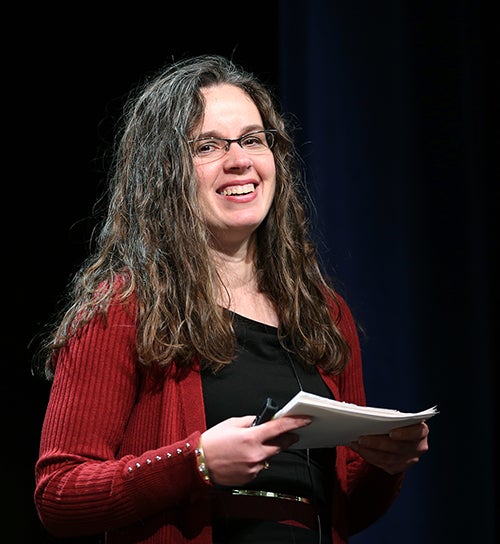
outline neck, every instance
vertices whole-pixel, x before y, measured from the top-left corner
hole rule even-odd
[[[246,286],[255,285],[254,248],[252,244],[247,244],[229,251],[224,251],[217,249],[212,250],[214,260],[223,288],[230,290],[243,288]]]
[[[254,252],[247,249],[229,253],[214,250],[214,259],[220,279],[219,300],[220,305],[236,313],[269,325],[278,326],[278,318],[274,306],[265,294],[259,291],[253,258]]]

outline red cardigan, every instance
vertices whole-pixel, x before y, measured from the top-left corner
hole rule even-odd
[[[41,434],[40,455],[36,465],[35,502],[41,521],[51,534],[61,537],[107,532],[106,544],[175,544],[180,543],[211,544],[210,510],[205,504],[211,485],[203,481],[197,469],[194,450],[202,432],[206,429],[201,380],[198,369],[176,374],[173,364],[169,369],[146,369],[137,363],[135,351],[136,331],[133,314],[121,305],[113,305],[106,320],[97,317],[60,353]],[[336,544],[346,544],[349,535],[363,530],[386,511],[399,492],[403,476],[392,476],[365,462],[348,447],[337,447],[333,508],[334,540]],[[322,376],[336,399],[363,405],[365,400],[359,342],[354,322],[348,307],[342,302],[340,328],[352,349],[351,360],[339,377]]]

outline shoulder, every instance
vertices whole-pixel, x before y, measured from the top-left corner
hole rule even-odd
[[[121,274],[112,278],[101,281],[97,286],[92,296],[92,302],[83,310],[74,323],[75,337],[79,338],[93,334],[108,334],[114,329],[121,329],[124,338],[130,334],[135,335],[138,308],[137,295],[129,274]]]
[[[337,293],[329,293],[327,296],[327,301],[335,323],[343,335],[348,337],[357,336],[357,328],[355,319],[350,307],[344,297]]]

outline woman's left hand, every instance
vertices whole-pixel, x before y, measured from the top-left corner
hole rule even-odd
[[[404,471],[418,462],[420,458],[428,449],[428,440],[429,428],[425,422],[394,429],[388,434],[384,435],[368,435],[359,437],[357,441],[351,443],[350,447],[368,462],[380,468],[393,475]]]

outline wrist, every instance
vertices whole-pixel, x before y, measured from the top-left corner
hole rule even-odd
[[[211,479],[208,468],[206,462],[204,451],[201,442],[201,438],[195,450],[196,459],[197,463],[197,468],[199,473],[203,480],[207,483],[211,483]]]

